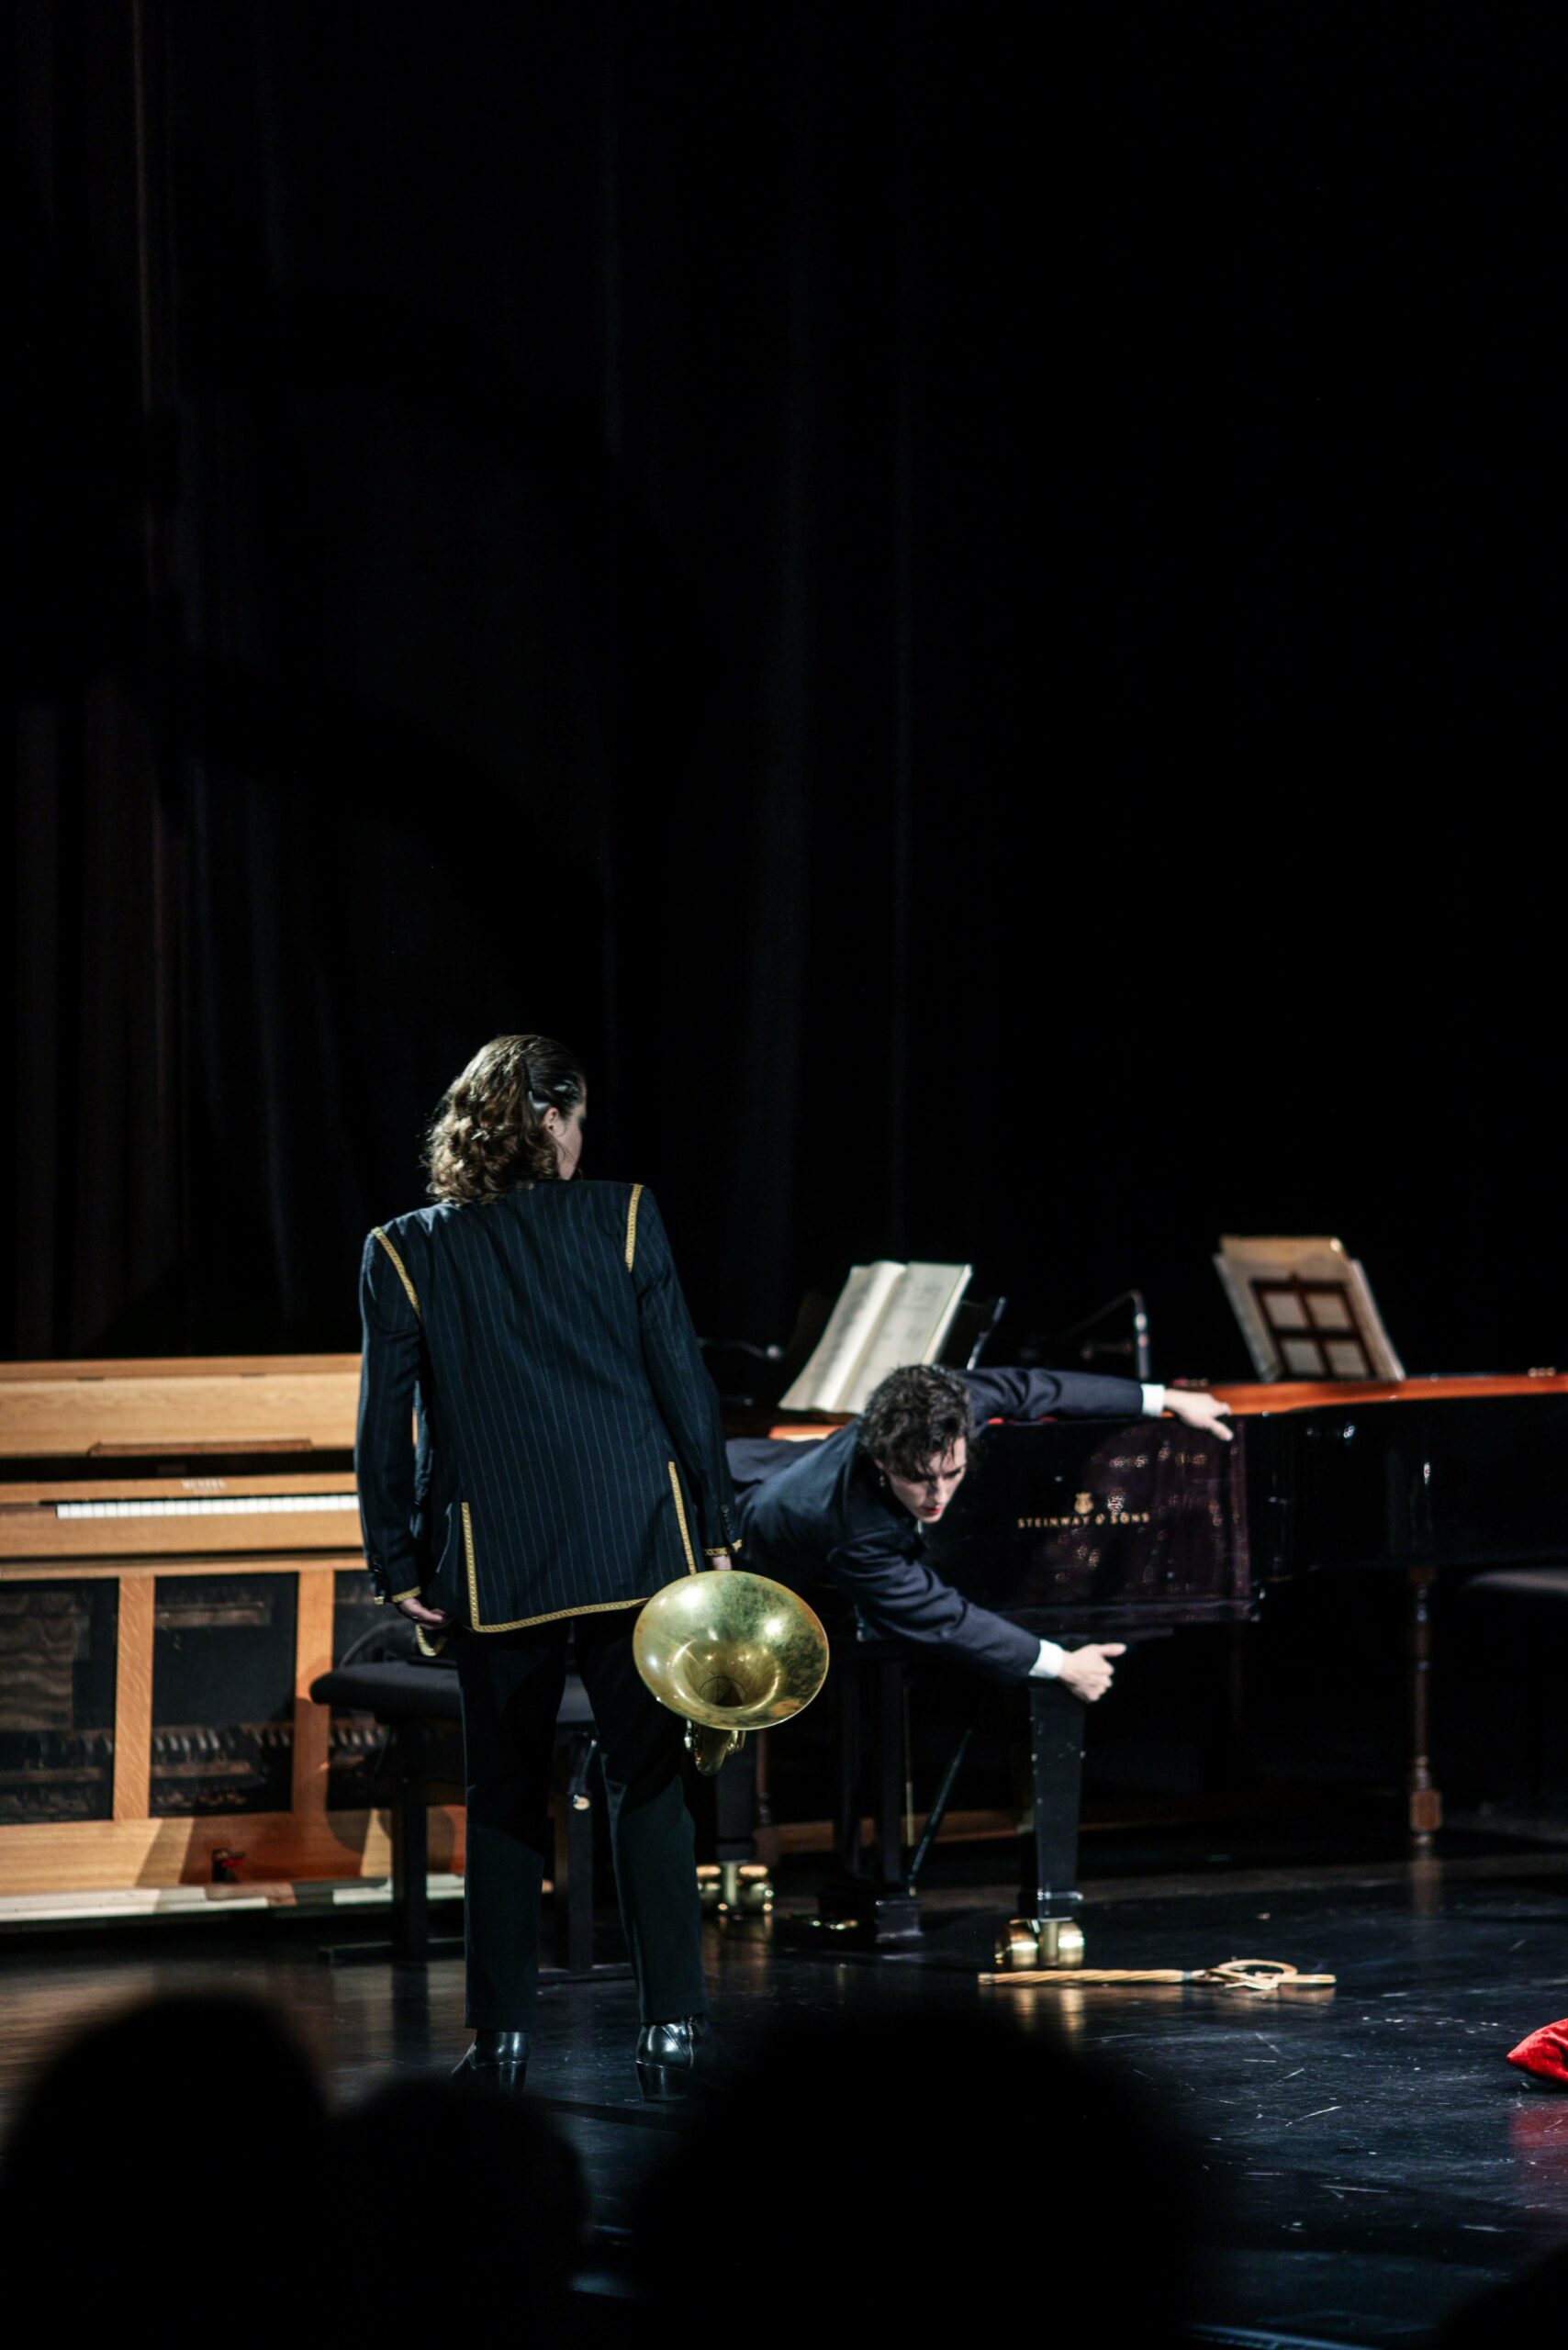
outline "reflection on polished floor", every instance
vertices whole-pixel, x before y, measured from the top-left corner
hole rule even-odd
[[[1415,2343],[1465,2300],[1568,2240],[1568,2096],[1531,2086],[1503,2056],[1532,2027],[1568,2011],[1568,1852],[1462,1845],[1435,1861],[1409,1863],[1390,1844],[1357,1856],[1172,1848],[1168,1839],[1085,1883],[1090,1962],[1099,1966],[1204,1965],[1235,1956],[1265,1956],[1338,1975],[1336,1993],[1288,2001],[1195,1987],[980,1989],[976,1980],[1008,1896],[998,1852],[947,1855],[932,1886],[923,1948],[893,1959],[786,1949],[762,1919],[711,1929],[710,1963],[717,2022],[740,2057],[760,2051],[777,2020],[870,2012],[922,2020],[990,2001],[1021,2035],[1058,2034],[1126,2071],[1184,2140],[1201,2180],[1204,2322],[1274,2338],[1372,2344]],[[464,2048],[461,1963],[449,1957],[418,1968],[321,1964],[315,1928],[279,1917],[12,1940],[5,1946],[0,2097],[8,2108],[42,2050],[85,2019],[153,1990],[250,1989],[285,2006],[343,2101],[397,2072],[445,2070]],[[530,2084],[578,2147],[592,2190],[596,2274],[614,2280],[633,2197],[683,2123],[640,2102],[631,2062],[637,2019],[632,1986],[620,1981],[545,1992]],[[779,1915],[809,1906],[809,1889],[784,1877]]]

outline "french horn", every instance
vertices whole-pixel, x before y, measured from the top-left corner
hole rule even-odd
[[[658,1701],[688,1721],[687,1744],[700,1774],[714,1775],[728,1755],[738,1751],[749,1730],[773,1727],[803,1711],[823,1686],[830,1662],[828,1639],[818,1616],[798,1595],[767,1577],[737,1569],[721,1569],[681,1576],[645,1602],[633,1630],[633,1658],[641,1677]]]

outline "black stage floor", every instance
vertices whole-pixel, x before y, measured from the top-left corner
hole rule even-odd
[[[781,2014],[926,2013],[991,2001],[1023,2035],[1057,2032],[1128,2070],[1182,2132],[1202,2173],[1205,2323],[1273,2340],[1413,2344],[1462,2302],[1568,2239],[1568,2095],[1533,2087],[1502,2060],[1529,2029],[1568,2011],[1568,1852],[1453,1844],[1437,1860],[1411,1863],[1391,1845],[1334,1859],[1310,1849],[1215,1852],[1166,1836],[1146,1852],[1101,1849],[1086,1893],[1090,1962],[1101,1965],[1206,1964],[1237,1955],[1275,1957],[1338,1975],[1337,1993],[1289,2002],[1194,1988],[982,1990],[974,1980],[1008,1895],[1000,1850],[942,1854],[921,1953],[888,1960],[789,1950],[763,1920],[711,1929],[711,1966],[719,2027],[743,2056]],[[320,1930],[279,1917],[7,1942],[0,1952],[6,2028],[0,2038],[0,2098],[8,2107],[40,2051],[78,2020],[153,1989],[250,1989],[283,2003],[342,2098],[351,2099],[390,2074],[447,2067],[465,2047],[460,1962],[445,1957],[423,1968],[322,1964],[315,1951]],[[599,2287],[611,2289],[632,2197],[681,2123],[640,2103],[630,2061],[636,2013],[629,1983],[553,1988],[545,1994],[531,2083],[579,2149],[592,2189]],[[785,1881],[783,1907],[808,1907],[804,1886]],[[977,2263],[1010,2255],[996,2245],[977,2248]]]

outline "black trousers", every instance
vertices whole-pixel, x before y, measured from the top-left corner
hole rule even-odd
[[[466,2020],[476,2030],[528,2030],[532,2024],[539,1967],[542,1888],[551,1852],[548,1796],[554,1725],[562,1695],[570,1635],[598,1730],[618,1897],[645,2021],[667,2020],[706,2012],[693,1831],[681,1779],[684,1724],[656,1702],[634,1669],[632,1639],[636,1606],[566,1618],[504,1634],[460,1633],[453,1642],[463,1697],[466,1793]]]

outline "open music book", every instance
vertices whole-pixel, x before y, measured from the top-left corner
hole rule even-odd
[[[855,1414],[861,1410],[875,1387],[894,1368],[936,1361],[972,1273],[971,1265],[879,1261],[853,1268],[815,1349],[781,1400],[781,1409]]]
[[[1335,1237],[1246,1238],[1227,1235],[1214,1260],[1260,1379],[1402,1380],[1406,1374],[1387,1334],[1361,1266]]]

